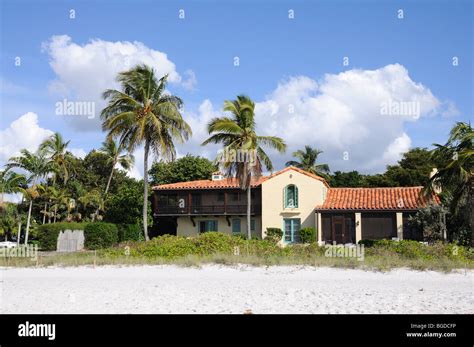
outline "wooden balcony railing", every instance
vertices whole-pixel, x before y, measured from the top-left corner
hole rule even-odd
[[[247,213],[247,205],[202,205],[186,207],[182,208],[177,206],[162,206],[164,205],[155,207],[154,215],[159,215],[243,215]],[[251,214],[261,214],[261,205],[251,205]]]

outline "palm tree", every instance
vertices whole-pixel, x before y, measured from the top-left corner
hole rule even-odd
[[[452,213],[456,213],[458,209],[465,199],[471,198],[473,193],[471,190],[474,171],[474,147],[473,143],[474,135],[474,131],[470,125],[462,122],[457,122],[450,132],[446,145],[434,144],[435,148],[432,152],[432,158],[434,162],[438,164],[437,172],[431,178],[429,183],[424,190],[428,193],[432,193],[437,186],[442,188],[444,192],[449,192],[451,200],[450,209]]]
[[[247,96],[239,95],[236,100],[226,100],[224,103],[224,111],[231,113],[231,117],[213,118],[208,125],[208,131],[211,136],[201,144],[205,145],[210,143],[223,144],[224,150],[243,151],[249,155],[245,158],[253,158],[253,163],[251,160],[235,161],[225,161],[222,165],[228,177],[236,176],[239,181],[240,188],[247,191],[247,235],[250,240],[251,236],[251,183],[252,177],[257,178],[262,175],[262,162],[268,171],[273,171],[273,165],[270,159],[261,146],[267,146],[274,149],[282,153],[286,150],[286,145],[282,138],[274,136],[257,136],[255,129],[255,103]]]
[[[96,212],[91,215],[93,222],[97,217],[97,219],[101,220],[101,216],[99,215],[99,211],[104,209],[104,199],[99,190],[98,189],[94,189],[82,195],[79,199],[78,199],[85,209],[89,206],[95,207],[96,208]]]
[[[115,167],[117,164],[125,170],[129,170],[132,166],[134,162],[134,156],[131,154],[125,151],[125,146],[122,144],[117,145],[117,144],[113,139],[109,139],[103,143],[99,151],[105,155],[106,155],[107,159],[106,163],[111,167],[111,171],[108,180],[105,190],[104,195],[104,199],[106,198],[111,182],[113,175]]]
[[[33,200],[39,196],[39,192],[40,185],[38,184],[41,179],[45,177],[54,170],[54,168],[51,161],[49,161],[44,151],[40,150],[35,153],[33,153],[23,148],[19,156],[10,158],[10,159],[6,166],[7,169],[14,168],[18,168],[24,170],[28,173],[27,183],[32,185],[25,191],[24,195],[29,201],[29,205],[26,230],[25,239],[25,245],[27,244],[28,240]]]
[[[176,154],[174,140],[182,142],[188,139],[191,134],[191,128],[183,119],[181,112],[183,103],[180,98],[166,92],[167,75],[157,80],[153,69],[145,65],[138,65],[130,70],[119,74],[117,80],[121,86],[121,91],[112,89],[106,90],[103,94],[104,99],[108,101],[107,106],[101,111],[102,126],[103,130],[108,131],[107,139],[118,137],[130,153],[139,146],[144,145],[144,172],[143,223],[145,239],[149,241],[148,232],[148,157],[151,150],[156,156],[160,156],[166,159],[174,159]]]
[[[56,132],[48,138],[43,141],[40,145],[39,149],[44,152],[50,159],[54,168],[52,185],[55,186],[57,182],[58,177],[62,177],[65,185],[69,177],[70,157],[69,153],[67,151],[67,147],[71,141],[64,141],[62,136],[60,133]],[[45,202],[45,213],[43,217],[43,225],[46,217],[47,204]],[[51,201],[48,202],[51,204]]]
[[[327,174],[330,170],[328,164],[316,164],[319,155],[324,152],[319,150],[308,145],[306,145],[304,150],[296,150],[292,155],[299,161],[288,161],[285,166],[294,166],[316,175],[327,177]]]
[[[4,208],[4,194],[26,193],[24,188],[26,185],[26,180],[25,176],[6,169],[0,172],[0,209]],[[19,240],[21,231],[21,217],[18,210],[19,208],[17,205],[16,209],[18,226],[17,239],[17,244],[19,244]],[[5,207],[7,209],[9,207]]]
[[[4,201],[4,194],[21,193],[21,187],[26,184],[26,180],[25,176],[6,169],[7,170],[0,171],[0,205],[2,205]]]

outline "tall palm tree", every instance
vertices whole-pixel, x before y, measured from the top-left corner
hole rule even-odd
[[[58,177],[62,176],[65,184],[67,180],[69,175],[69,161],[70,157],[67,152],[67,147],[71,141],[64,141],[61,134],[56,132],[48,138],[43,141],[40,145],[39,150],[43,152],[48,156],[54,167],[53,180],[53,185],[55,184]]]
[[[316,164],[319,155],[324,152],[319,150],[308,145],[306,145],[304,150],[296,150],[292,155],[299,161],[288,161],[285,166],[294,166],[301,169],[319,176],[326,177],[328,172],[330,171],[328,164]]]
[[[57,179],[61,176],[65,185],[69,177],[69,172],[71,157],[67,150],[70,141],[64,141],[62,136],[60,133],[56,132],[40,144],[39,149],[40,151],[44,151],[49,158],[52,163],[53,167],[53,176],[52,185],[56,187]],[[47,201],[45,204],[43,219],[43,224],[45,223],[45,219],[47,214]],[[49,203],[51,206],[51,199]]]
[[[27,183],[31,185],[26,191],[25,197],[29,200],[29,205],[25,238],[25,245],[27,244],[28,240],[33,200],[39,196],[39,187],[40,189],[39,181],[45,177],[54,170],[53,164],[48,158],[44,150],[40,150],[35,153],[33,153],[23,148],[19,156],[10,158],[10,159],[6,166],[7,169],[14,168],[18,168],[27,171]]]
[[[222,144],[225,150],[243,151],[249,154],[248,158],[254,158],[253,162],[249,160],[237,161],[227,161],[221,163],[228,177],[236,176],[239,181],[240,188],[247,191],[247,235],[250,240],[251,236],[251,183],[252,177],[257,178],[262,175],[262,162],[268,171],[273,171],[273,165],[270,159],[261,146],[267,146],[274,149],[282,153],[286,150],[286,145],[283,139],[275,136],[260,136],[256,134],[255,113],[254,114],[255,104],[248,96],[243,95],[239,95],[236,100],[225,100],[223,111],[230,112],[231,117],[213,118],[208,125],[208,131],[211,136],[201,144],[204,145],[211,143]]]
[[[133,152],[138,146],[144,145],[144,171],[143,175],[144,183],[143,218],[143,223],[145,239],[149,241],[148,232],[148,158],[151,151],[157,156],[167,159],[174,159],[176,154],[174,140],[182,142],[188,139],[191,134],[191,127],[184,121],[181,113],[183,104],[180,98],[166,92],[167,75],[157,79],[154,71],[151,67],[144,65],[138,65],[130,70],[118,74],[117,80],[121,86],[121,90],[108,89],[102,95],[108,103],[101,113],[102,125],[103,130],[108,131],[107,139],[120,138],[119,142],[124,144],[129,152]]]
[[[107,165],[111,166],[111,171],[108,180],[104,193],[104,199],[105,199],[109,190],[115,167],[117,164],[125,170],[129,170],[132,166],[134,162],[134,156],[126,151],[125,145],[121,144],[117,144],[113,139],[109,139],[103,142],[101,147],[99,151],[107,156]]]
[[[431,178],[429,183],[424,190],[430,194],[436,186],[440,186],[444,192],[449,192],[451,197],[450,209],[452,213],[456,213],[461,203],[466,199],[472,199],[472,182],[474,174],[474,146],[473,142],[474,136],[474,132],[469,123],[457,122],[450,132],[446,145],[434,144],[435,148],[432,152],[432,159],[438,166],[437,171]],[[471,212],[473,207],[471,205]]]

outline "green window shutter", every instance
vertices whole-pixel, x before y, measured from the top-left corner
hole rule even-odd
[[[284,189],[283,204],[283,208],[287,208],[287,191],[288,187],[287,185]]]
[[[294,203],[296,208],[298,208],[298,188],[296,186],[292,186],[294,187]]]

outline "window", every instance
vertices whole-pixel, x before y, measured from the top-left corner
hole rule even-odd
[[[251,219],[250,228],[253,233],[256,229],[256,221],[255,219]]]
[[[224,192],[218,192],[217,195],[217,201],[222,202],[224,201]]]
[[[191,196],[192,200],[192,206],[200,206],[201,204],[201,194],[195,193],[194,192]]]
[[[284,208],[297,208],[298,206],[298,188],[294,185],[289,185],[285,187],[284,194]]]
[[[232,233],[237,234],[241,233],[241,220],[239,219],[232,219]]]
[[[217,220],[206,220],[204,221],[200,221],[199,224],[199,232],[201,233],[205,232],[218,231],[218,224]]]
[[[291,243],[296,242],[300,242],[300,236],[299,234],[301,226],[301,222],[299,218],[291,218],[287,219],[284,219],[284,241],[287,242]]]

